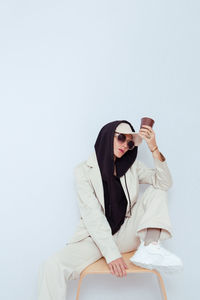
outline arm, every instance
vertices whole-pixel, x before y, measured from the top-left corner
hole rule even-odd
[[[153,169],[148,168],[145,164],[140,161],[138,161],[137,169],[138,173],[139,183],[147,183],[151,184],[156,188],[164,190],[168,190],[172,185],[172,179],[171,174],[168,168],[166,160],[162,153],[159,150],[156,142],[155,133],[153,129],[149,126],[148,125],[144,125],[140,128],[139,135],[144,139],[145,139],[149,148],[152,153],[154,160],[155,168]]]
[[[95,195],[94,190],[90,183],[84,170],[84,165],[75,167],[75,183],[78,195],[80,213],[83,219],[83,221],[88,231],[92,238],[99,248],[102,254],[105,258],[107,263],[109,263],[117,258],[122,257],[116,244],[113,238],[110,226],[102,209],[101,205]]]
[[[155,158],[153,155],[154,159],[155,168],[149,168],[142,162],[138,160],[137,167],[137,171],[138,175],[139,183],[146,183],[151,184],[156,188],[164,190],[168,190],[172,185],[173,183],[171,174],[167,165],[166,159],[162,161],[160,161],[156,156]],[[164,156],[160,153],[163,158]]]

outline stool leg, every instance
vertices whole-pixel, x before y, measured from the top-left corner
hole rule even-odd
[[[77,291],[76,300],[79,300],[80,289],[82,281],[83,277],[84,279],[84,274],[80,274],[79,282],[78,283],[78,287]]]
[[[160,289],[161,295],[163,300],[167,300],[167,296],[164,284],[164,282],[159,272],[158,272],[154,270],[155,275],[156,273],[156,278],[157,278]]]

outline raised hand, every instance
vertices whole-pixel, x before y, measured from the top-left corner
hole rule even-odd
[[[142,128],[140,128],[138,135],[142,137],[146,141],[148,146],[151,151],[157,146],[155,135],[155,132],[154,131],[150,126],[146,125],[142,125]]]

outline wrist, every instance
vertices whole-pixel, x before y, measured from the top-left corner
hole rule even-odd
[[[155,146],[150,148],[150,150],[152,153],[157,150],[158,150],[158,146],[156,144]]]
[[[159,148],[155,149],[152,153],[153,157],[158,159],[163,162],[164,161],[166,160],[162,153],[157,149]]]

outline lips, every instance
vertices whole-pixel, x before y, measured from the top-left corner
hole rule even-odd
[[[118,150],[122,153],[124,153],[124,150],[120,149]]]

